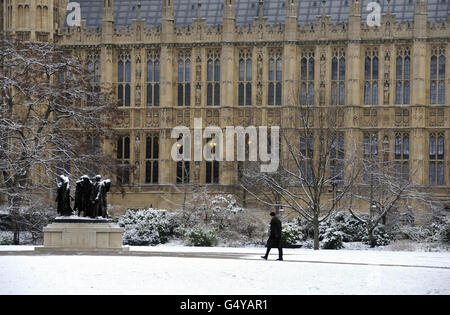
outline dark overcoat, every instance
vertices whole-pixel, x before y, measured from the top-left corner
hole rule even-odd
[[[269,238],[267,242],[267,247],[281,247],[282,224],[282,223],[277,217],[273,217],[270,223],[270,234]]]

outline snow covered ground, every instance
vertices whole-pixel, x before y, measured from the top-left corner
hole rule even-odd
[[[389,251],[345,250],[334,251],[330,250],[285,249],[285,262],[276,261],[277,251],[273,251],[267,262],[260,258],[265,248],[201,248],[177,246],[131,247],[128,254],[119,256],[105,255],[52,255],[34,254],[32,246],[0,246],[0,294],[207,294],[276,294],[450,294],[450,252],[397,252]]]

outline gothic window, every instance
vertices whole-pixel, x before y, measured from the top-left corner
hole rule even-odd
[[[395,172],[397,177],[407,180],[409,179],[409,157],[410,153],[409,152],[410,148],[409,135],[408,133],[397,133],[395,136],[395,146],[394,153],[395,165],[394,163],[395,168]]]
[[[157,184],[159,176],[159,136],[156,134],[150,134],[146,138],[145,173],[145,184]]]
[[[218,51],[208,51],[207,70],[207,105],[212,106],[220,106],[220,55]]]
[[[178,62],[178,86],[177,90],[178,92],[178,96],[177,100],[178,106],[190,106],[191,96],[191,69],[190,52],[180,52]]]
[[[445,147],[444,135],[441,133],[431,133],[429,140],[429,179],[430,185],[444,185],[444,145]]]
[[[344,177],[344,158],[345,154],[344,135],[338,135],[334,140],[333,138],[332,145],[330,155],[330,175],[332,184],[338,185],[343,183]]]
[[[331,81],[331,105],[345,105],[345,76],[346,68],[345,53],[344,49],[333,49],[332,58]]]
[[[219,182],[219,162],[215,160],[211,161],[206,161],[206,173],[205,171],[206,177],[205,182],[208,184],[218,184]],[[211,146],[211,153],[215,155],[215,151],[217,143],[212,142],[214,141],[210,138],[206,140],[207,145]]]
[[[303,50],[301,56],[302,56],[300,66],[301,66],[300,77],[300,105],[314,105],[314,67],[315,63],[314,58],[314,52],[313,48],[308,50]]]
[[[305,182],[311,183],[313,179],[313,171],[312,167],[314,155],[314,139],[312,136],[308,138],[302,137],[300,139],[300,144],[301,164],[300,163],[301,176]]]
[[[128,134],[124,136],[119,136],[117,143],[117,157],[118,162],[117,179],[117,183],[126,185],[129,184],[130,176],[130,138]]]
[[[129,107],[131,104],[131,66],[130,55],[119,55],[118,62],[118,96],[119,106],[124,106]]]
[[[147,56],[147,64],[146,87],[146,102],[147,106],[160,106],[160,69],[159,52],[155,51],[150,51]]]
[[[363,143],[363,151],[364,159],[367,161],[369,169],[365,170],[363,175],[364,183],[369,184],[371,179],[371,175],[377,171],[377,167],[376,162],[378,158],[378,135],[375,133],[365,133]]]
[[[245,136],[245,160],[243,161],[238,161],[238,178],[241,179],[244,175],[246,165],[246,161],[250,160],[249,159],[250,146],[251,142],[247,133]]]
[[[366,133],[364,136],[364,157],[374,157],[378,155],[378,138],[376,133]]]
[[[397,49],[396,68],[396,74],[395,81],[396,86],[395,103],[398,104],[410,104],[410,62],[411,64],[410,57],[410,49],[407,47]]]
[[[185,184],[189,183],[190,179],[190,162],[183,159],[184,160],[178,161],[177,160],[176,169],[176,183],[179,184]],[[184,151],[184,147],[179,143],[183,143],[181,140],[184,138],[180,135],[177,141],[178,142],[177,147],[178,145],[178,154],[183,157]]]
[[[366,52],[364,67],[364,76],[365,80],[364,87],[364,105],[378,105],[378,76],[379,70],[378,49],[367,49]]]
[[[247,105],[252,105],[252,57],[251,50],[247,49],[240,51],[239,56],[239,71],[238,76],[239,74],[238,87],[238,105],[242,106]]]
[[[269,70],[268,99],[268,105],[282,105],[282,63],[281,50],[277,49],[278,50],[271,50],[269,57]]]
[[[445,104],[445,47],[432,47],[432,54],[430,62],[430,104]]]
[[[90,91],[95,92],[99,92],[100,90],[99,81],[100,83],[100,66],[99,55],[97,54],[92,54],[88,56],[88,63],[87,65],[90,78],[89,87]],[[89,106],[96,105],[92,103],[92,98],[88,94],[87,105]]]
[[[91,154],[95,154],[99,152],[100,148],[100,143],[99,138],[98,136],[94,136],[88,135],[86,138],[86,140],[87,152]]]

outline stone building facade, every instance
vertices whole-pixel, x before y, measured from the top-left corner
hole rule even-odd
[[[81,5],[81,26],[67,26],[67,0],[0,0],[0,28],[25,40],[52,40],[72,50],[86,60],[86,64],[98,74],[98,81],[113,86],[121,114],[116,123],[120,138],[103,143],[103,149],[116,157],[123,165],[113,179],[121,181],[125,194],[116,190],[109,199],[113,205],[132,207],[169,207],[162,195],[175,195],[198,184],[209,185],[212,191],[239,193],[237,162],[174,162],[169,154],[176,140],[170,137],[172,127],[181,125],[193,128],[195,118],[202,117],[203,125],[234,126],[284,125],[289,123],[289,107],[293,105],[288,92],[300,86],[301,103],[341,106],[343,110],[342,119],[345,139],[376,139],[377,145],[388,147],[403,169],[417,184],[433,190],[439,198],[450,200],[450,9],[449,0],[428,0],[377,1],[381,7],[381,25],[369,27],[366,22],[368,0],[192,0],[118,0],[78,1]]]

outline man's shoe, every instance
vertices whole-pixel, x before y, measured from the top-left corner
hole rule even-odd
[[[265,256],[261,256],[261,258],[264,258],[262,259],[267,260],[267,257]]]
[[[283,261],[283,258],[279,258],[279,259],[276,260],[278,261]]]

